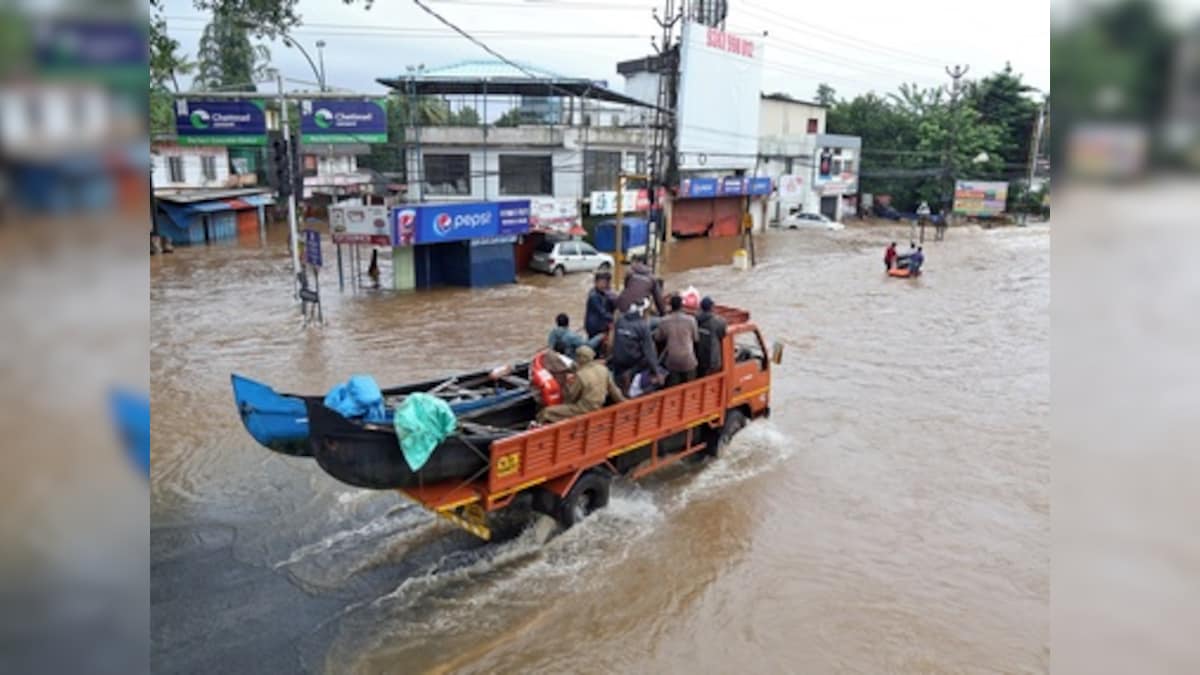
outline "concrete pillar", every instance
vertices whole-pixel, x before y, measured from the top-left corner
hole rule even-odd
[[[392,248],[393,289],[397,290],[412,290],[416,288],[415,269],[415,264],[413,256],[413,247],[407,246],[402,247],[398,246]]]

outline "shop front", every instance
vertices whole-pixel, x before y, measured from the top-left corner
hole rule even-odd
[[[703,236],[714,237],[739,235],[743,212],[743,200],[748,197],[753,201],[758,201],[771,194],[771,179],[767,177],[748,177],[733,176],[721,178],[691,178],[682,180],[672,209],[671,228],[673,236],[682,238]]]
[[[511,200],[499,202],[406,205],[393,208],[391,212],[394,287],[401,290],[429,288],[446,285],[480,287],[516,282],[515,246],[518,238],[529,231],[530,204],[529,200]]]

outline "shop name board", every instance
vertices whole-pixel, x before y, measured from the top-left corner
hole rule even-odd
[[[306,143],[381,143],[387,141],[387,121],[385,103],[379,100],[344,99],[301,100],[300,111],[301,140]]]
[[[680,184],[679,196],[689,198],[700,198],[724,196],[756,196],[769,195],[773,189],[770,177],[741,177],[733,176],[719,179],[715,178],[701,178],[683,179]]]
[[[242,100],[196,101],[179,98],[176,102],[176,130],[179,143],[186,145],[265,145],[266,125],[263,100]]]
[[[394,243],[399,246],[422,245],[475,239],[514,236],[528,231],[530,219],[530,200],[515,200],[502,202],[483,202],[455,204],[412,205],[393,209],[392,225]]]
[[[720,30],[715,28],[709,28],[707,31],[706,46],[750,58],[754,57],[754,42]]]

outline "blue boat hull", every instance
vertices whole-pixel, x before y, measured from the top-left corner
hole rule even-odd
[[[231,379],[236,407],[245,429],[260,445],[283,454],[304,457],[313,457],[310,436],[310,427],[306,401],[323,402],[323,396],[307,396],[279,393],[268,385],[237,374],[232,374]],[[494,395],[473,400],[457,401],[450,404],[454,413],[460,417],[532,396],[528,389],[502,389]],[[382,390],[385,397],[402,395],[419,391],[426,391],[445,381],[444,378]],[[487,371],[460,376],[464,379],[477,379],[486,377]],[[527,370],[527,366],[518,366]]]
[[[311,456],[308,417],[303,397],[278,393],[270,386],[233,373],[231,377],[236,407],[245,428],[258,443],[274,451],[295,456]]]

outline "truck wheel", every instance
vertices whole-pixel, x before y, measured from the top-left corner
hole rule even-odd
[[[581,476],[561,503],[559,511],[559,520],[564,528],[568,528],[581,521],[593,512],[606,506],[608,502],[611,480],[611,476],[598,472],[590,471]]]
[[[714,459],[720,457],[732,441],[733,437],[748,423],[744,414],[739,410],[731,410],[727,412],[725,422],[721,430],[711,439],[706,453]]]

